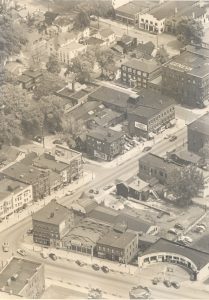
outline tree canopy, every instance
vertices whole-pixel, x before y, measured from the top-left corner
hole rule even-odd
[[[61,70],[61,68],[60,64],[57,59],[55,55],[51,55],[49,58],[48,63],[47,61],[46,67],[48,71],[48,72],[56,74],[59,74]]]
[[[178,39],[187,45],[193,42],[197,44],[201,43],[203,35],[203,27],[201,23],[202,22],[196,21],[196,20],[192,18],[182,17],[180,21],[177,24],[176,28],[176,32]]]
[[[169,181],[168,182],[168,187],[169,191],[173,193],[174,196],[178,199],[178,203],[183,206],[187,205],[191,203],[192,198],[198,196],[199,192],[204,188],[204,180],[203,173],[194,166],[186,166],[188,167],[184,167],[181,171],[177,170],[173,171],[172,175]]]
[[[108,49],[98,49],[100,50],[96,51],[96,59],[98,64],[99,64],[101,71],[101,75],[104,75],[104,72],[108,70],[110,65],[112,65],[111,66],[115,64],[114,57],[114,52],[112,50]]]
[[[94,52],[89,50],[85,53],[81,55],[82,54],[80,54],[72,60],[72,64],[69,68],[69,71],[73,72],[75,75],[75,79],[80,82],[82,83],[89,82],[92,80],[92,76],[94,68],[95,62],[95,57]]]
[[[88,27],[90,26],[90,19],[88,15],[85,11],[80,11],[75,18],[74,23],[74,28],[77,30],[83,30]]]

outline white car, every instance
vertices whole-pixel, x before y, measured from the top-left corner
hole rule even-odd
[[[25,250],[21,249],[17,249],[17,253],[21,255],[22,256],[26,256],[26,254]]]
[[[168,233],[177,235],[178,233],[176,229],[174,228],[170,228],[168,231]]]
[[[187,236],[182,236],[182,240],[187,242],[188,243],[192,243],[193,242],[192,238],[191,238]]]

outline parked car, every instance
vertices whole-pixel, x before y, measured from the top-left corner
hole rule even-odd
[[[56,259],[57,261],[57,257],[54,253],[50,253],[49,256],[51,259],[55,261]]]
[[[96,188],[93,192],[95,193],[93,194],[99,194],[99,190],[97,189]]]
[[[163,282],[166,287],[171,287],[171,282],[168,280],[164,280]]]
[[[174,228],[181,230],[184,230],[184,226],[179,223],[176,223],[174,226]]]
[[[152,281],[153,285],[157,285],[159,282],[159,280],[156,276]]]
[[[78,266],[82,267],[86,264],[85,263],[78,260],[75,261],[75,262]]]
[[[94,191],[95,190],[91,189],[90,188],[89,193],[94,193]]]
[[[69,196],[73,195],[73,191],[67,191],[65,195],[65,196]]]
[[[26,256],[26,251],[22,249],[17,249],[17,253],[21,255],[22,256]]]
[[[171,136],[169,139],[169,141],[173,142],[174,141],[177,139],[177,136]]]
[[[47,254],[43,252],[42,251],[41,256],[42,258],[47,259],[48,258],[48,254]]]
[[[96,271],[100,270],[100,268],[98,264],[94,264],[93,263],[92,268]]]
[[[27,234],[30,235],[34,234],[33,233],[33,228],[31,228],[27,230]]]
[[[147,152],[151,150],[153,148],[150,146],[146,146],[148,147],[144,147],[142,151],[143,152]]]
[[[187,242],[190,243],[194,242],[193,241],[193,239],[187,236],[183,236],[182,239]]]
[[[54,144],[62,145],[64,143],[60,140],[54,140],[53,143]]]
[[[102,266],[101,268],[104,273],[108,273],[109,272],[109,268],[106,266]]]
[[[34,136],[33,140],[39,143],[43,142],[42,141],[42,137],[40,136]]]
[[[178,282],[174,281],[175,282],[171,282],[171,284],[174,288],[179,289],[180,288],[180,284]]]
[[[4,242],[2,246],[3,252],[9,252],[9,243],[8,242]]]
[[[113,187],[111,186],[113,185],[108,185],[104,187],[103,190],[105,191]]]
[[[177,232],[175,228],[170,228],[168,231],[168,233],[177,235]]]

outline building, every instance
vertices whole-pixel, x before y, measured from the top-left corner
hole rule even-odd
[[[76,215],[76,212],[79,215],[86,215],[95,209],[98,205],[98,203],[94,200],[89,197],[89,195],[86,195],[84,191],[79,198],[76,202],[77,203],[72,203],[71,207]]]
[[[2,142],[0,142],[0,158],[1,156],[0,163],[0,170],[4,168],[10,164],[14,162],[17,162],[21,160],[25,157],[25,151],[18,148],[14,146],[2,145]]]
[[[72,17],[68,15],[66,16],[57,16],[55,20],[53,22],[53,26],[54,24],[57,28],[58,27],[59,32],[62,33],[68,32],[72,30],[73,28],[74,21],[73,17]]]
[[[142,58],[140,59],[132,59],[126,62],[121,65],[121,78],[122,82],[133,88],[142,88],[140,87],[146,88],[149,81],[150,81],[158,76],[161,72],[161,67],[156,61],[150,60],[146,60]]]
[[[87,46],[79,43],[75,41],[73,41],[60,47],[59,48],[56,53],[57,58],[60,62],[68,64],[72,61],[71,60],[80,54],[81,54],[87,51],[86,50]]]
[[[1,172],[4,175],[8,178],[12,179],[17,181],[28,185],[32,185],[33,193],[33,200],[36,201],[50,194],[50,188],[49,171],[40,170],[32,166],[29,166],[21,162],[18,162],[8,167]]]
[[[12,257],[0,272],[0,288],[1,292],[6,293],[18,297],[30,299],[40,299],[45,289],[45,285],[44,264],[36,262],[30,260],[17,257]],[[7,296],[4,297],[7,298]]]
[[[134,54],[138,60],[140,58],[148,59],[152,59],[152,56],[154,56],[155,50],[155,46],[153,42],[151,41],[149,41],[145,43],[142,41],[143,42],[139,42],[135,50],[134,49]]]
[[[124,34],[121,38],[121,39],[117,41],[117,46],[123,47],[122,48],[122,53],[126,53],[133,50],[137,47],[137,38],[129,36],[129,35]],[[120,50],[119,52],[121,52]]]
[[[184,51],[173,59],[164,64],[162,70],[162,89],[163,93],[167,94],[175,98],[179,102],[189,106],[202,108],[208,105],[209,101],[209,71],[208,67],[209,61],[209,49],[204,49],[199,46],[190,46],[192,47],[187,47],[185,51]]]
[[[194,280],[200,280],[208,276],[209,258],[209,254],[205,252],[195,249],[189,246],[185,246],[169,240],[163,239],[165,238],[161,238],[152,245],[143,253],[138,257],[139,268],[145,268],[153,263],[170,263],[177,264],[182,267],[188,269],[192,274]]]
[[[167,96],[163,95],[158,91],[146,89],[141,92],[139,97],[138,102],[137,108],[133,109],[129,109],[128,114],[128,126],[129,134],[133,136],[142,136],[146,138],[153,138],[155,133],[156,134],[175,124],[175,109],[174,100]]]
[[[136,25],[138,24],[140,14],[141,14],[147,11],[156,4],[153,3],[155,2],[151,3],[148,1],[130,1],[127,3],[123,4],[123,5],[116,8],[115,11],[116,18],[117,20],[125,23],[125,24]]]
[[[167,159],[163,158],[151,153],[148,153],[140,158],[139,161],[139,173],[138,173],[140,178],[145,181],[151,181],[154,177],[159,183],[164,184],[169,181],[172,175],[175,170],[181,170],[182,167],[178,165],[168,161]]]
[[[97,127],[96,129],[91,131],[87,133],[86,140],[86,150],[88,155],[93,158],[98,158],[103,160],[110,161],[116,156],[122,153],[123,151],[124,141],[124,137],[123,139],[124,134],[121,132],[117,132],[113,130],[101,127]]]
[[[118,262],[127,264],[128,263],[132,260],[137,253],[138,249],[138,235],[130,232],[119,232],[115,230],[110,230],[107,234],[100,238],[98,242],[97,243],[96,252],[97,250],[97,255],[99,258],[108,259],[114,261],[118,261]]]
[[[106,46],[111,46],[114,42],[115,44],[116,37],[115,33],[109,28],[105,28],[100,30],[95,34],[94,33],[94,37],[104,41]]]
[[[7,178],[3,178],[5,179],[0,180],[0,219],[2,219],[10,215],[15,212],[17,212],[21,209],[25,208],[27,205],[32,203],[33,199],[33,197],[32,186],[13,180]]]
[[[18,79],[18,82],[21,84],[22,88],[29,90],[34,88],[41,80],[42,79],[43,75],[42,71],[38,70],[28,70],[24,72],[23,73]]]
[[[193,122],[191,123],[187,126],[188,138],[188,150],[194,153],[199,154],[199,151],[205,146],[203,145],[209,144],[209,133],[208,129],[209,127],[209,113],[207,113]]]
[[[47,205],[32,215],[33,235],[33,241],[36,243],[48,246],[60,247],[60,241],[69,231],[74,225],[74,215],[72,211],[66,207],[56,202],[55,198]]]
[[[116,9],[121,6],[131,1],[129,0],[112,0],[112,5],[114,9]]]

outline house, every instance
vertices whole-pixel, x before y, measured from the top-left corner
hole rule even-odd
[[[208,67],[209,61],[209,49],[203,48],[200,46],[190,46],[184,51],[179,55],[174,58],[163,65],[162,70],[162,91],[163,93],[171,96],[175,99],[180,103],[193,107],[197,107],[202,108],[207,106],[209,102],[208,90],[209,82],[209,71]]]
[[[121,6],[129,2],[129,0],[112,0],[112,5],[114,9],[116,9]]]
[[[180,245],[179,243],[162,238],[161,238],[153,244],[143,253],[138,257],[138,264],[140,269],[145,268],[153,263],[162,263],[160,264],[167,263],[182,266],[183,270],[185,268],[191,272],[194,280],[202,280],[208,276],[209,258],[209,253],[201,251],[190,246]]]
[[[138,59],[134,59],[134,58],[126,62],[121,65],[121,81],[131,87],[135,88],[139,88],[143,87],[146,88],[148,84],[148,82],[157,77],[161,72],[161,67],[156,61],[152,60],[145,60],[144,58]]]
[[[24,209],[27,205],[32,203],[33,199],[33,196],[32,185],[28,185],[17,181],[6,178],[0,180],[0,219],[3,219],[12,214],[19,211],[20,209]]]
[[[110,161],[116,156],[122,153],[123,151],[123,147],[124,143],[123,134],[122,132],[117,132],[113,130],[101,127],[97,127],[96,129],[88,132],[86,138],[86,150],[88,155],[93,158],[98,158],[103,160]]]
[[[181,166],[169,161],[165,158],[163,158],[151,153],[148,153],[140,158],[139,161],[139,178],[140,178],[145,181],[151,182],[154,178],[162,184],[166,184],[172,177],[171,177],[173,173],[175,170],[179,170],[179,172],[182,168]]]
[[[58,27],[59,32],[62,33],[68,32],[72,30],[73,29],[74,21],[73,17],[68,15],[66,16],[57,16],[55,20],[53,21],[53,25],[57,27]]]
[[[68,64],[72,61],[71,60],[80,54],[86,52],[87,46],[85,45],[83,45],[75,41],[73,41],[60,47],[59,48],[56,53],[57,58],[60,62]]]
[[[145,43],[143,42],[138,43],[137,47],[135,48],[133,56],[134,54],[138,60],[140,58],[148,59],[146,60],[151,59],[154,54],[155,46],[153,42],[151,41],[149,41]]]
[[[19,297],[23,298],[32,299],[40,299],[45,289],[45,281],[44,268],[44,264],[27,259],[18,257],[12,257],[0,271],[0,289],[5,295],[4,299],[8,297],[8,295],[14,295],[19,298]]]
[[[48,10],[44,15],[45,19],[45,23],[49,26],[52,25],[52,24],[58,16],[59,14],[52,12]]]
[[[119,232],[115,230],[110,230],[107,234],[100,238],[97,244],[96,248],[97,256],[100,258],[116,261],[126,264],[130,262],[134,257],[136,254],[138,250],[138,237],[136,234],[129,232]]]
[[[204,146],[209,144],[209,133],[208,129],[209,125],[209,113],[207,113],[199,118],[188,125],[187,124],[188,142],[188,150],[198,155],[200,151]]]
[[[18,81],[21,85],[23,89],[31,90],[32,89],[36,86],[36,84],[40,82],[43,76],[43,75],[42,71],[38,70],[29,70],[31,69],[24,71],[21,76],[18,77]]]
[[[106,45],[107,46],[108,46],[112,45],[115,41],[116,40],[116,36],[114,32],[115,31],[113,31],[109,28],[105,28],[100,30],[94,35],[94,37],[104,41]]]
[[[123,51],[123,53],[126,53],[130,51],[135,49],[137,45],[137,38],[132,37],[128,35],[124,34],[121,38],[121,39],[117,41],[117,45],[121,47],[122,47]]]
[[[138,99],[138,103],[137,108],[133,109],[129,109],[128,114],[128,126],[129,134],[133,136],[142,136],[146,138],[151,138],[155,135],[152,135],[162,131],[166,128],[173,126],[175,123],[175,103],[173,99],[167,96],[161,94],[161,92],[148,89],[144,89],[140,94]]]
[[[33,193],[33,200],[36,201],[50,194],[50,188],[49,171],[47,170],[40,170],[37,168],[33,166],[29,165],[27,165],[21,162],[18,162],[2,170],[1,173],[4,175],[8,178],[12,179],[25,184],[32,185]]]
[[[96,208],[98,205],[96,201],[92,199],[87,195],[83,192],[77,201],[71,205],[72,210],[73,208],[74,213],[83,214],[81,215],[86,215]]]
[[[66,207],[60,204],[54,199],[51,202],[38,211],[32,215],[33,237],[33,241],[36,243],[48,246],[60,247],[60,241],[69,231],[74,225],[74,215],[72,211]]]

